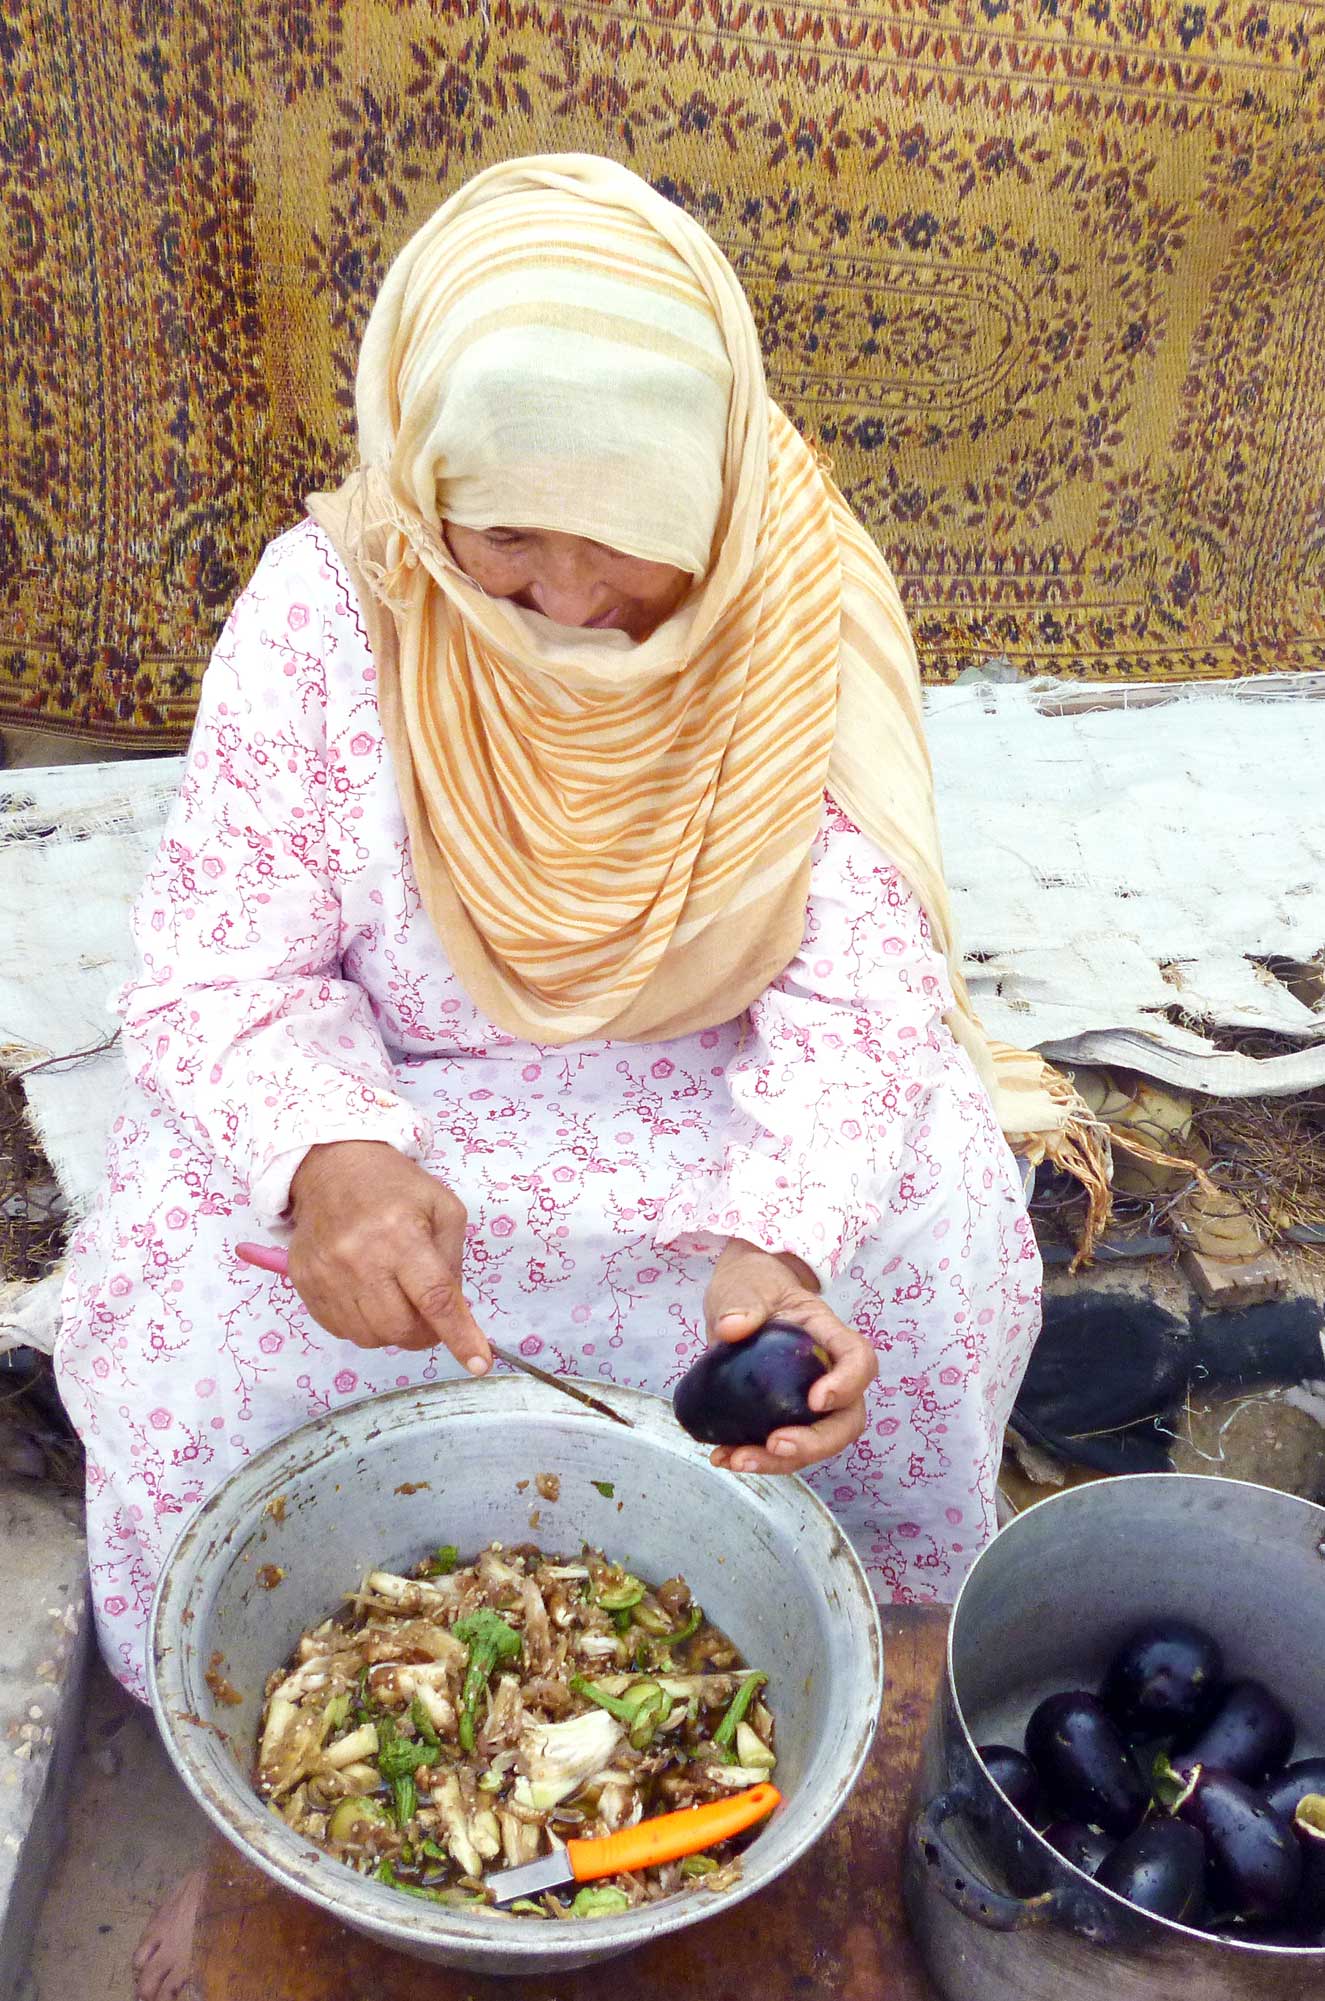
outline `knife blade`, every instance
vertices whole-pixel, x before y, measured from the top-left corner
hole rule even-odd
[[[650,1818],[602,1838],[572,1840],[548,1856],[486,1876],[484,1885],[499,1905],[573,1883],[583,1883],[618,1873],[641,1870],[702,1851],[754,1825],[772,1813],[782,1799],[779,1790],[770,1783],[762,1783],[724,1799]]]
[[[492,1355],[507,1366],[567,1395],[581,1404],[627,1428],[635,1428],[632,1421],[570,1381],[547,1372],[518,1355],[488,1340]],[[243,1262],[289,1280],[287,1252],[279,1246],[242,1242],[235,1245],[236,1256]]]

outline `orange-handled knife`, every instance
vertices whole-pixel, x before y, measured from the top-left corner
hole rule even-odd
[[[583,1883],[622,1872],[641,1870],[699,1852],[749,1828],[768,1816],[781,1801],[781,1793],[771,1783],[762,1783],[724,1799],[647,1819],[603,1838],[569,1841],[564,1848],[530,1863],[488,1875],[484,1883],[498,1904],[533,1897],[572,1882]]]

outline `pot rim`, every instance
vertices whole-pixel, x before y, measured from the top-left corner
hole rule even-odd
[[[1244,1954],[1269,1954],[1288,1959],[1302,1959],[1315,1963],[1325,1961],[1325,1946],[1290,1946],[1236,1938],[1210,1932],[1143,1909],[1101,1883],[1055,1849],[1012,1802],[981,1761],[959,1694],[955,1669],[954,1649],[963,1600],[979,1566],[1017,1524],[1044,1509],[1070,1503],[1090,1505],[1076,1498],[1106,1487],[1111,1492],[1144,1481],[1181,1482],[1206,1489],[1216,1487],[1232,1492],[1250,1491],[1273,1495],[1276,1499],[1296,1504],[1319,1517],[1322,1551],[1325,1555],[1325,1506],[1259,1483],[1197,1473],[1151,1472],[1108,1476],[1103,1480],[1066,1488],[1035,1502],[1008,1522],[974,1560],[954,1601],[945,1646],[945,1671],[955,1717],[971,1761],[1047,1859],[1069,1871],[1073,1880],[1134,1918],[1144,1918],[1206,1946],[1224,1945]]]
[[[548,1402],[549,1391],[521,1376],[504,1376],[461,1378],[358,1398],[295,1429],[240,1464],[185,1522],[163,1567],[149,1621],[148,1684],[152,1709],[172,1763],[195,1801],[217,1829],[271,1880],[344,1922],[352,1908],[354,1928],[400,1950],[407,1932],[416,1944],[476,1955],[529,1961],[528,1972],[562,1959],[566,1969],[653,1941],[734,1907],[784,1874],[828,1828],[851,1794],[872,1744],[884,1693],[883,1643],[879,1612],[859,1557],[829,1509],[799,1476],[783,1476],[771,1491],[765,1477],[726,1474],[762,1498],[827,1528],[835,1581],[864,1614],[867,1645],[854,1679],[862,1721],[829,1799],[803,1806],[804,1820],[772,1874],[752,1869],[719,1897],[675,1896],[581,1925],[526,1926],[493,1922],[493,1915],[426,1907],[350,1870],[297,1834],[252,1792],[241,1760],[217,1723],[209,1721],[200,1650],[179,1645],[181,1622],[222,1552],[306,1464],[315,1463],[319,1443],[342,1432],[371,1414],[376,1433],[404,1420],[407,1407],[426,1406],[430,1417],[445,1398],[466,1423],[500,1423],[507,1432],[514,1421],[605,1424],[590,1411]],[[625,1407],[646,1450],[708,1463],[708,1455],[674,1424],[669,1400],[642,1391],[594,1382],[594,1393]],[[209,1775],[206,1761],[213,1733],[225,1742],[233,1768]],[[237,1490],[252,1489],[227,1530],[221,1519]],[[475,1396],[487,1399],[487,1409],[464,1408]]]

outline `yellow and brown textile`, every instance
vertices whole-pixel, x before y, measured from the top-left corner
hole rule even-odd
[[[180,738],[216,631],[269,536],[297,518],[302,495],[349,470],[352,372],[369,305],[394,254],[444,197],[484,166],[518,154],[581,149],[622,159],[702,220],[734,264],[756,311],[773,395],[832,454],[839,480],[896,571],[927,674],[942,678],[991,653],[1049,673],[1205,677],[1325,664],[1325,72],[1325,11],[1316,0],[913,0],[776,8],[729,0],[166,0],[0,0],[0,324],[0,717],[145,743]]]
[[[803,933],[811,845],[825,783],[875,842],[906,868],[951,963],[957,1006],[951,1025],[982,1070],[1005,1130],[1077,1170],[1090,1188],[1092,1222],[1105,1201],[1105,1157],[1084,1104],[1037,1056],[987,1044],[970,1008],[952,942],[913,646],[891,575],[811,450],[767,395],[756,327],[733,270],[694,221],[618,164],[585,154],[507,162],[478,176],[430,219],[393,264],[369,320],[355,386],[362,467],[309,508],[341,550],[360,600],[422,901],[468,994],[498,1026],[535,1043],[668,1038],[734,1018],[793,957]],[[516,524],[596,534],[621,451],[633,448],[636,492],[617,484],[615,540],[647,560],[689,562],[698,580],[680,609],[639,645],[612,631],[571,630],[480,590],[452,560],[442,528],[458,506],[475,526]],[[675,465],[650,436],[623,437],[618,406],[664,407]],[[687,559],[686,488],[676,466],[698,468],[699,520],[694,559]]]

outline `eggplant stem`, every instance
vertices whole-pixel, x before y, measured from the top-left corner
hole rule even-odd
[[[1153,1800],[1171,1815],[1176,1815],[1193,1793],[1201,1777],[1202,1766],[1194,1765],[1186,1778],[1175,1770],[1167,1754],[1161,1751],[1154,1760],[1151,1774]]]

